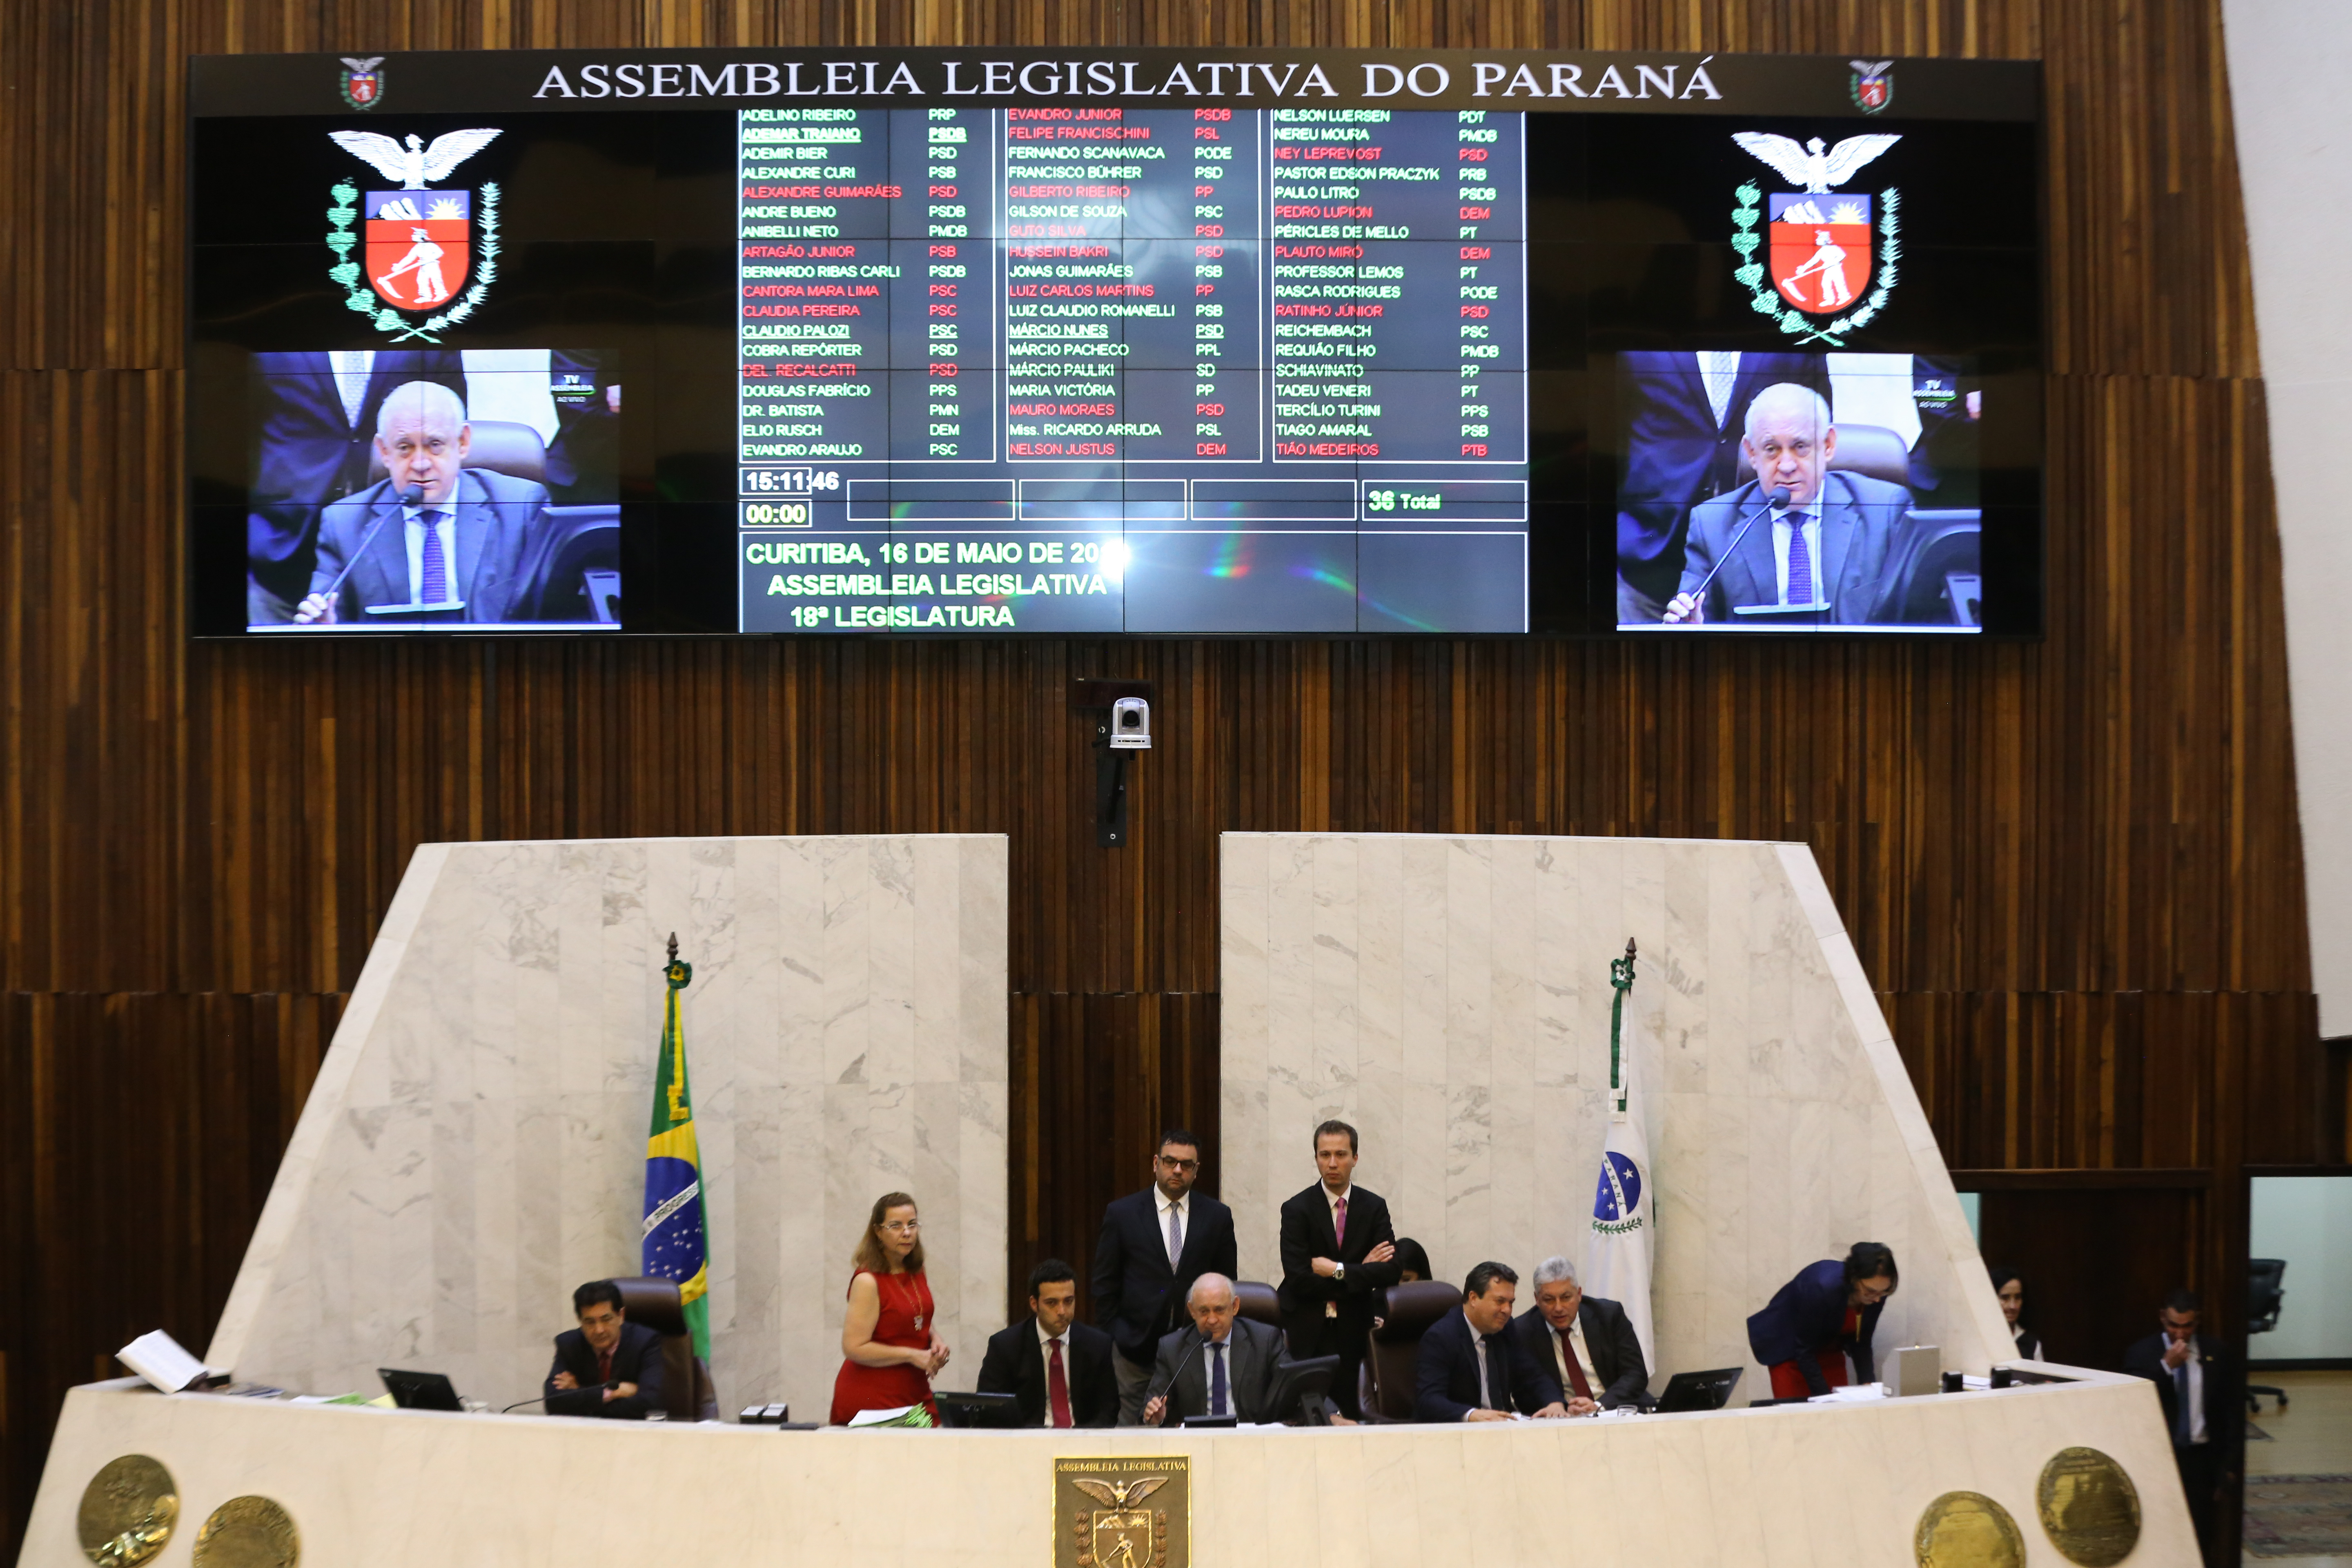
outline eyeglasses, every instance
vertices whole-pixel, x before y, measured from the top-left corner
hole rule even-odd
[[[1159,1157],[1158,1163],[1173,1171],[1181,1172],[1197,1170],[1199,1163],[1198,1159],[1179,1159],[1162,1155]]]
[[[894,1234],[913,1234],[920,1229],[920,1221],[908,1221],[907,1222],[885,1222],[880,1228]]]

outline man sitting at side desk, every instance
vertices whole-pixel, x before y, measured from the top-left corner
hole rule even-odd
[[[1045,1259],[1032,1270],[1028,1288],[1032,1315],[991,1336],[978,1376],[978,1392],[1016,1394],[1024,1427],[1109,1427],[1116,1424],[1120,1405],[1110,1335],[1076,1321],[1076,1271],[1061,1259]]]
[[[1424,1332],[1418,1348],[1414,1419],[1425,1423],[1509,1420],[1513,1412],[1538,1417],[1565,1417],[1560,1389],[1541,1364],[1515,1353],[1509,1328],[1516,1300],[1517,1274],[1504,1264],[1489,1261],[1475,1266],[1465,1282],[1463,1310],[1442,1317]]]
[[[583,1283],[572,1294],[579,1326],[556,1335],[554,1359],[542,1391],[549,1414],[642,1421],[649,1409],[666,1409],[664,1351],[660,1335],[652,1329],[625,1322],[620,1289],[610,1279]]]
[[[1571,1263],[1557,1255],[1539,1263],[1532,1277],[1536,1305],[1517,1320],[1512,1328],[1516,1354],[1551,1373],[1565,1395],[1569,1415],[1583,1415],[1640,1401],[1646,1391],[1649,1374],[1639,1339],[1622,1304],[1584,1294]]]

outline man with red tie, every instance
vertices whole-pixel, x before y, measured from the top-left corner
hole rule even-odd
[[[578,1327],[556,1335],[554,1358],[543,1387],[544,1405],[549,1414],[643,1420],[649,1410],[666,1410],[664,1349],[661,1335],[648,1327],[626,1322],[619,1286],[608,1279],[585,1282],[572,1293]]]
[[[1076,1321],[1077,1299],[1074,1268],[1059,1259],[1046,1259],[1031,1271],[1028,1288],[1033,1317],[1012,1325],[990,1338],[978,1376],[979,1393],[1012,1393],[1017,1398],[1024,1426],[1062,1428],[1113,1426],[1118,1415],[1118,1389],[1112,1363],[1112,1339],[1106,1331]]]
[[[1290,1355],[1302,1360],[1337,1353],[1342,1360],[1331,1384],[1331,1396],[1349,1419],[1359,1419],[1358,1374],[1379,1293],[1400,1281],[1402,1268],[1394,1259],[1394,1230],[1384,1198],[1352,1184],[1359,1152],[1356,1128],[1332,1119],[1317,1127],[1313,1144],[1320,1181],[1285,1201],[1280,1209],[1279,1246],[1283,1274],[1277,1298]]]
[[[1645,1398],[1649,1373],[1639,1339],[1620,1303],[1584,1295],[1570,1260],[1557,1256],[1545,1259],[1533,1273],[1535,1305],[1514,1322],[1511,1331],[1517,1352],[1550,1372],[1565,1394],[1570,1415],[1591,1415]]]

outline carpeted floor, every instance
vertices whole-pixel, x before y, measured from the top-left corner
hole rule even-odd
[[[2303,1557],[2331,1553],[2352,1553],[2352,1474],[2248,1476],[2245,1486],[2244,1550],[2247,1556],[2255,1559]]]

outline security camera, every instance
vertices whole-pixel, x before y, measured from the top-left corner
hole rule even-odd
[[[1141,750],[1151,748],[1149,702],[1142,698],[1127,697],[1118,699],[1113,703],[1108,745],[1115,750]]]

